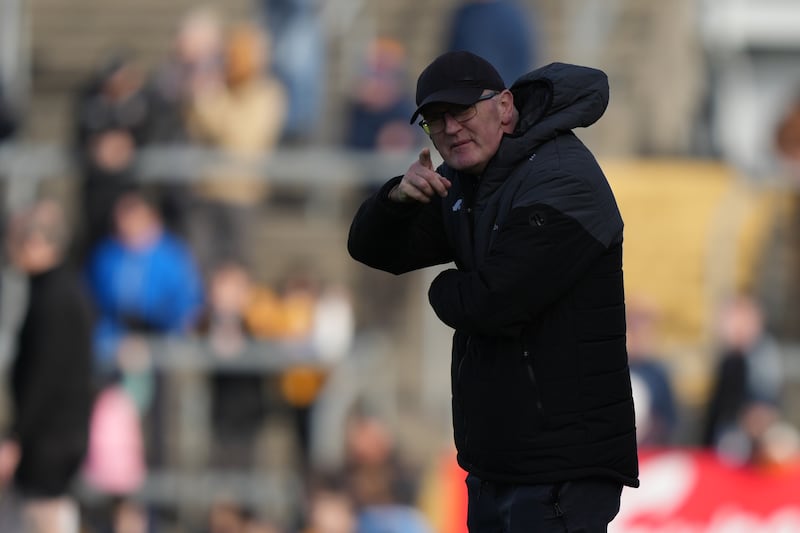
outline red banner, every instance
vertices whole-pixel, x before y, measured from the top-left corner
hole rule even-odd
[[[640,473],[641,487],[637,489],[626,488],[623,493],[621,512],[608,529],[611,533],[800,533],[800,465],[794,464],[777,470],[763,471],[755,468],[727,464],[710,452],[689,450],[669,450],[640,453]]]

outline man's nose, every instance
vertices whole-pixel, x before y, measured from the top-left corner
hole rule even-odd
[[[462,127],[461,123],[451,116],[449,112],[445,112],[442,117],[444,121],[445,125],[445,132],[449,133],[457,131]]]

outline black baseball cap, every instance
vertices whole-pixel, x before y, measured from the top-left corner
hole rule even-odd
[[[500,91],[506,89],[503,80],[495,68],[486,60],[472,53],[465,51],[454,51],[442,54],[423,70],[417,81],[416,100],[417,108],[411,117],[410,124],[414,122],[424,106],[433,103],[445,103],[463,105],[469,105],[475,103],[486,89]]]

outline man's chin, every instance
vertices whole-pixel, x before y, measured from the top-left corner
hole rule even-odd
[[[446,161],[448,165],[455,170],[463,173],[472,174],[480,174],[482,171],[482,165],[473,163],[475,162],[456,159],[451,161]]]

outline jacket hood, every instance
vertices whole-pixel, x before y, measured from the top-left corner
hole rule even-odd
[[[492,163],[490,172],[503,171],[515,166],[517,162],[526,157],[541,143],[558,135],[578,127],[586,127],[597,121],[605,113],[609,98],[609,88],[607,75],[599,69],[563,63],[551,63],[519,78],[510,88],[520,117],[515,133],[505,136]]]
[[[598,69],[561,63],[552,63],[519,78],[511,88],[520,117],[515,136],[539,138],[545,139],[557,133],[591,125],[601,117],[607,108],[609,96],[608,80],[606,74]]]

